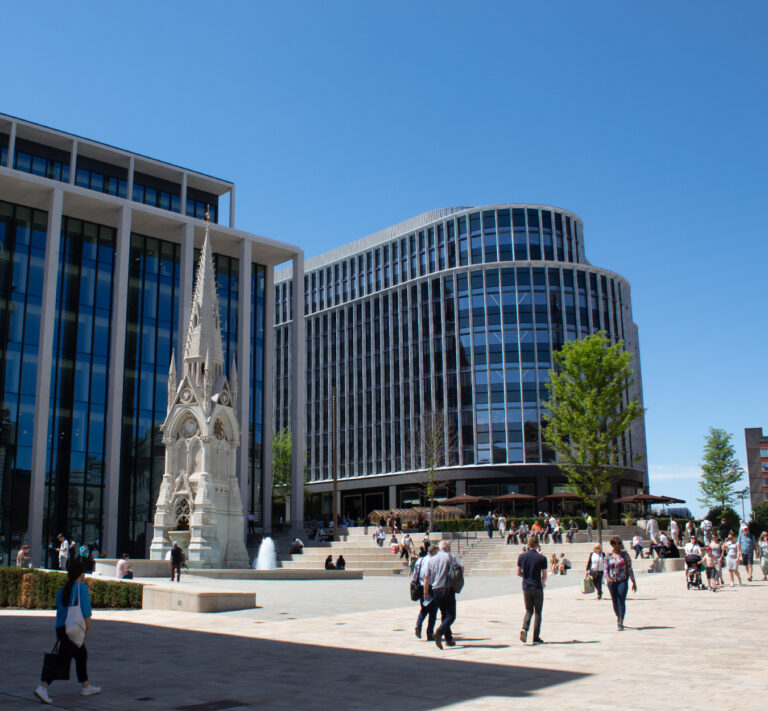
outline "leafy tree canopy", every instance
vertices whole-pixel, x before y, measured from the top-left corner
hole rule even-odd
[[[736,485],[741,479],[744,473],[735,454],[735,450],[731,442],[732,435],[722,429],[710,427],[709,432],[706,436],[701,467],[702,473],[699,483],[699,487],[702,494],[698,501],[704,506],[724,508],[734,503],[736,498]]]
[[[631,354],[625,351],[623,341],[612,345],[602,332],[580,340],[566,343],[554,356],[555,369],[550,371],[549,399],[545,406],[549,411],[544,432],[544,440],[558,454],[558,465],[565,474],[571,490],[596,507],[598,526],[601,520],[600,505],[610,490],[611,482],[622,474],[624,458],[623,437],[634,421],[642,416],[644,411],[637,399],[629,397],[629,389],[632,385]]]
[[[272,443],[272,478],[273,500],[284,503],[291,492],[292,486],[291,476],[292,452],[292,433],[288,428],[284,428],[273,434]]]

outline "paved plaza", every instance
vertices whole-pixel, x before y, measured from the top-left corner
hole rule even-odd
[[[459,598],[455,648],[437,649],[433,643],[417,640],[413,630],[418,604],[408,602],[407,576],[372,577],[359,581],[207,581],[189,578],[180,584],[256,590],[259,609],[215,614],[150,611],[96,611],[92,638],[88,640],[90,677],[105,690],[98,696],[80,699],[73,669],[71,682],[55,682],[50,689],[54,709],[214,711],[256,709],[395,709],[399,711],[434,709],[674,709],[705,706],[720,709],[764,709],[768,685],[765,667],[768,583],[754,582],[742,588],[724,588],[716,593],[686,590],[682,572],[657,575],[639,575],[637,593],[629,596],[625,632],[617,632],[610,601],[580,594],[577,575],[554,579],[545,592],[543,646],[522,645],[518,637],[523,610],[518,578],[471,578]],[[37,708],[33,692],[43,655],[54,643],[51,611],[1,611],[0,616],[0,710]]]

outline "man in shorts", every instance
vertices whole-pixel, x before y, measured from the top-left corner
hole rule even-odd
[[[747,571],[747,580],[752,582],[753,566],[753,561],[756,547],[754,538],[750,532],[747,523],[742,523],[737,541],[739,545],[739,549],[741,554],[741,562]]]

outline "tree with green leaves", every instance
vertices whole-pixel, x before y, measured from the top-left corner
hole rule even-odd
[[[544,440],[557,454],[557,464],[566,476],[569,489],[595,508],[598,537],[602,542],[602,504],[610,490],[612,482],[624,473],[625,452],[623,442],[632,422],[643,416],[644,411],[637,399],[629,397],[633,371],[630,366],[632,354],[625,351],[623,340],[612,346],[604,333],[600,332],[578,341],[567,342],[554,356],[555,369],[550,370],[549,398],[545,405],[549,414],[545,416]]]
[[[731,442],[732,435],[722,429],[710,427],[709,432],[705,437],[705,443],[701,467],[702,473],[699,483],[699,487],[702,495],[698,500],[703,506],[724,508],[734,503],[737,495],[736,488],[737,483],[742,479],[744,473],[735,454],[735,450]]]
[[[292,487],[292,431],[286,427],[273,434],[272,443],[272,497],[274,502],[286,503],[291,493]]]

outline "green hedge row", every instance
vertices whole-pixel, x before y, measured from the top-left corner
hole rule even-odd
[[[67,581],[66,573],[9,567],[0,567],[0,607],[18,607],[28,609],[55,609],[57,593]],[[135,583],[101,580],[87,576],[85,580],[88,587],[93,608],[105,608],[142,609],[143,585]]]

